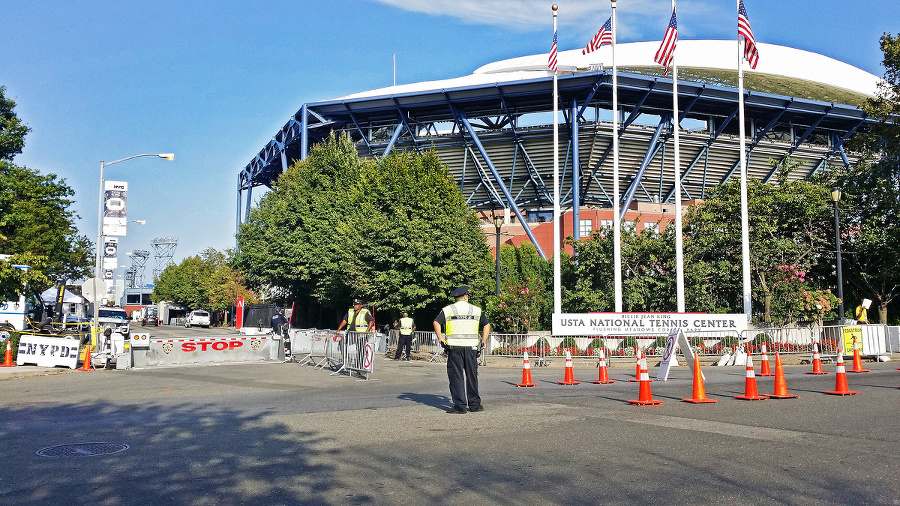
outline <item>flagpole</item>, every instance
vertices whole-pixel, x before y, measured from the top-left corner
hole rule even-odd
[[[675,235],[676,257],[676,289],[677,311],[681,313],[685,312],[684,279],[683,256],[683,241],[681,196],[680,139],[679,133],[680,129],[679,112],[677,59],[673,53],[672,69],[673,73],[673,120],[674,142],[674,158],[673,162],[674,170],[675,219],[676,230]],[[676,11],[676,0],[672,0],[672,11]]]
[[[750,264],[748,202],[747,175],[747,167],[745,139],[744,96],[743,73],[743,56],[741,35],[738,35],[737,45],[738,53],[738,89],[739,111],[739,147],[740,169],[741,229],[742,257],[743,299],[743,309],[748,322],[750,321],[752,316],[751,299],[751,287]],[[740,0],[736,0],[737,9],[740,10]]]
[[[557,71],[554,67],[553,72],[553,168],[554,190],[553,200],[554,204],[553,213],[553,242],[554,246],[553,253],[554,299],[554,315],[561,315],[561,280],[560,229],[561,225],[560,214],[559,161],[558,118],[558,94]],[[555,3],[552,7],[553,15],[553,29],[555,38],[557,31],[557,15],[558,7]]]
[[[623,297],[622,280],[621,249],[621,232],[619,170],[618,108],[617,83],[617,67],[615,53],[617,33],[616,0],[611,0],[612,11],[611,22],[612,41],[611,45],[612,53],[612,111],[613,115],[612,123],[613,161],[613,200],[614,254],[614,290],[615,312],[619,313],[623,312],[622,295]]]

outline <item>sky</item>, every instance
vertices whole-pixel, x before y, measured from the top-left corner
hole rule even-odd
[[[303,104],[392,85],[395,57],[397,84],[460,77],[492,61],[547,52],[552,38],[551,1],[523,0],[338,0],[320,1],[156,0],[149,2],[98,0],[0,0],[0,84],[17,104],[14,112],[32,129],[15,163],[46,174],[56,174],[75,190],[74,207],[80,233],[96,241],[100,163],[146,153],[176,153],[174,161],[145,156],[106,167],[104,178],[129,182],[128,219],[147,221],[147,225],[129,224],[127,237],[120,238],[119,265],[129,264],[125,251],[153,249],[149,243],[156,237],[179,237],[174,262],[212,248],[222,251],[234,247],[238,174]],[[756,40],[820,53],[880,76],[884,74],[878,40],[883,33],[900,33],[900,11],[895,0],[838,1],[834,0],[744,0]],[[734,39],[737,33],[735,0],[682,0],[677,4],[680,39]],[[618,0],[618,42],[660,40],[671,13],[671,0]],[[559,0],[559,46],[561,50],[581,49],[611,14],[608,0]],[[151,257],[145,275],[155,267]]]

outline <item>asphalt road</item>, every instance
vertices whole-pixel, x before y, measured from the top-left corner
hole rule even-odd
[[[835,388],[834,365],[826,365],[827,376],[806,375],[809,366],[786,366],[787,387],[799,400],[738,401],[731,396],[744,394],[745,369],[704,367],[706,394],[720,402],[698,406],[679,401],[691,395],[691,371],[684,367],[673,370],[668,382],[652,382],[653,398],[665,401],[661,407],[635,407],[624,402],[639,395],[631,366],[610,369],[615,385],[593,385],[597,368],[582,366],[574,371],[581,385],[563,387],[561,367],[532,368],[536,388],[520,389],[521,369],[491,366],[479,369],[485,411],[458,416],[443,413],[449,404],[445,365],[420,362],[396,362],[377,357],[374,373],[368,382],[293,363],[217,365],[81,372],[56,369],[52,375],[0,378],[0,440],[0,503],[5,504],[563,504],[900,504],[900,438],[897,431],[900,377],[896,362],[866,365],[874,372],[848,375],[849,387],[862,393],[841,398],[821,393]],[[756,378],[760,393],[772,392],[772,378]],[[64,449],[82,452],[54,457]]]

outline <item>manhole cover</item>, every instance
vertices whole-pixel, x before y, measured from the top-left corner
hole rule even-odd
[[[47,457],[83,457],[104,455],[116,453],[126,450],[130,447],[125,444],[98,442],[89,442],[87,443],[65,444],[44,448],[36,452],[37,455]]]

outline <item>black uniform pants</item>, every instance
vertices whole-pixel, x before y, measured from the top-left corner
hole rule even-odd
[[[405,352],[407,357],[410,358],[411,354],[412,334],[406,335],[400,334],[399,336],[398,343],[394,358],[399,359],[401,355],[401,349],[405,347]]]
[[[448,351],[447,370],[451,396],[454,407],[463,410],[467,407],[471,410],[478,408],[482,403],[478,392],[477,361],[477,350],[470,347],[457,347],[451,346]]]

